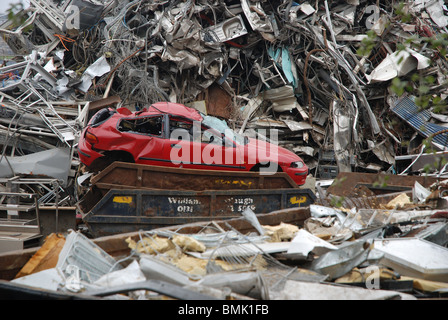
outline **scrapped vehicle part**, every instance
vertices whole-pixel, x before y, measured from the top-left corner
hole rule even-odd
[[[165,102],[157,102],[142,110],[133,113],[124,107],[116,110],[109,108],[98,111],[81,134],[78,145],[78,151],[81,162],[94,171],[105,168],[109,164],[115,161],[121,161],[160,166],[196,169],[234,171],[256,171],[263,175],[269,175],[278,172],[286,172],[299,186],[305,184],[309,169],[299,156],[277,145],[239,135],[228,127],[226,122],[215,117],[203,115],[196,110],[180,104]]]
[[[109,234],[114,234],[122,232],[130,232],[142,229],[151,229],[165,226],[224,218],[225,219],[241,217],[241,213],[248,207],[257,214],[267,213],[272,211],[289,208],[305,207],[315,202],[315,196],[310,189],[289,189],[201,191],[141,190],[116,190],[112,189],[88,212],[83,212],[83,219],[92,234],[97,237]]]
[[[345,3],[323,1],[321,6],[282,0],[274,2],[249,0],[216,2],[210,1],[151,2],[140,0],[126,2],[71,0],[52,1],[30,0],[30,8],[17,13],[23,20],[0,23],[0,32],[16,56],[11,55],[0,67],[1,95],[6,92],[19,101],[27,98],[20,107],[35,106],[36,92],[28,92],[30,84],[50,105],[56,106],[60,99],[74,103],[68,109],[76,106],[76,102],[106,97],[112,92],[123,99],[123,105],[139,110],[147,104],[161,100],[201,106],[204,113],[225,118],[237,130],[250,136],[259,126],[278,121],[288,125],[279,127],[279,145],[302,156],[315,176],[333,178],[337,171],[361,170],[369,172],[396,171],[393,155],[401,156],[403,152],[402,142],[408,140],[413,131],[395,125],[394,114],[386,113],[375,107],[381,98],[394,107],[395,94],[385,89],[395,75],[412,76],[407,72],[418,73],[432,85],[422,87],[434,97],[445,96],[446,64],[439,46],[432,46],[426,41],[445,35],[447,18],[443,1],[406,1],[412,18],[408,24],[395,19],[393,5],[390,1],[375,9],[367,3],[353,0]],[[50,115],[58,121],[47,125],[61,140],[76,143],[76,130],[64,137],[58,130],[63,123],[54,113]],[[333,147],[339,167],[320,162],[322,146]],[[250,101],[270,95],[281,92],[248,115]],[[366,39],[376,43],[371,51],[359,53],[354,50],[366,46]],[[406,42],[403,48],[396,46],[396,38]],[[435,117],[429,123],[439,124],[445,121]],[[23,133],[31,128],[16,128],[10,130]],[[335,96],[339,98],[336,108],[331,108]],[[375,39],[367,35],[368,30],[375,32]],[[43,110],[42,116],[49,118],[48,110]],[[127,160],[123,154],[109,154]],[[306,86],[307,92],[302,92],[301,82]],[[357,36],[351,31],[356,24]],[[240,129],[240,116],[245,120]],[[406,153],[412,154],[411,143]],[[9,117],[0,117],[3,124]],[[411,140],[418,143],[421,137]]]

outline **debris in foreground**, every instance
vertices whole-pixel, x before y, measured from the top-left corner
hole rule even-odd
[[[0,67],[0,147],[1,259],[6,270],[14,256],[21,268],[7,277],[2,290],[17,291],[20,284],[33,287],[37,296],[44,290],[79,298],[160,299],[167,297],[179,299],[338,299],[405,299],[446,297],[447,279],[446,149],[447,145],[446,111],[437,106],[446,102],[446,54],[443,40],[447,33],[448,19],[444,2],[405,1],[402,11],[409,15],[409,22],[399,21],[392,1],[318,1],[314,4],[285,1],[94,1],[56,1],[30,0],[30,7],[17,13],[24,21],[3,21],[0,32],[11,51]],[[111,255],[112,250],[99,250],[93,240],[84,237],[82,206],[99,195],[90,182],[100,179],[80,164],[77,146],[81,133],[94,113],[104,108],[138,111],[159,101],[184,104],[225,121],[228,126],[243,135],[277,143],[301,157],[310,169],[307,181],[317,180],[317,200],[308,193],[306,207],[281,209],[284,218],[293,212],[303,212],[302,219],[265,224],[261,213],[272,214],[269,208],[245,212],[255,226],[244,230],[213,219],[194,232],[183,232],[188,225],[180,225],[175,229],[154,229],[131,233],[125,241],[118,232],[108,240],[122,248],[122,253]],[[418,89],[426,90],[433,104],[420,109]],[[399,96],[393,89],[395,79],[405,80],[408,85]],[[80,11],[79,25],[73,21],[69,10],[81,6],[89,9]],[[37,244],[45,258],[28,260]],[[440,47],[421,43],[424,38],[440,40]],[[70,255],[74,247],[89,255],[89,259],[81,255]],[[66,241],[49,242],[64,232]],[[370,53],[359,50],[371,41]],[[10,249],[22,249],[20,255]]]

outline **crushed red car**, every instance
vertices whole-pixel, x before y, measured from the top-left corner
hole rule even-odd
[[[125,108],[105,108],[98,111],[83,130],[78,145],[78,154],[81,162],[92,171],[97,171],[101,170],[114,161],[120,161],[151,165],[197,169],[247,171],[257,171],[263,174],[271,174],[277,172],[285,172],[299,185],[304,185],[309,169],[301,158],[292,152],[274,144],[243,136],[235,132],[228,127],[226,122],[215,117],[204,115],[195,109],[187,107],[181,104],[166,102],[157,102],[140,111],[133,112]]]

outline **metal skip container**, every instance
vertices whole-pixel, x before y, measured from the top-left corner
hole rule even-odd
[[[302,189],[284,172],[268,175],[261,175],[256,172],[241,172],[172,168],[115,162],[91,180],[92,186],[87,194],[79,204],[85,223],[94,237],[113,234],[197,222],[242,217],[243,210],[250,209],[257,214],[268,213],[277,210],[310,206],[317,199],[311,189]]]
[[[179,191],[175,190],[117,190],[112,188],[83,218],[93,236],[101,236],[144,229],[148,230],[159,227],[219,219],[242,217],[242,212],[248,207],[257,214],[271,212],[276,210],[308,206],[315,202],[315,196],[310,189],[292,189],[242,190]]]

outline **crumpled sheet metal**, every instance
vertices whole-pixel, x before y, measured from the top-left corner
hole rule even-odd
[[[431,117],[430,111],[426,109],[421,110],[421,108],[417,106],[412,97],[404,97],[398,101],[396,105],[390,110],[399,116],[402,119],[411,126],[418,132],[425,137],[433,136],[432,142],[439,145],[443,148],[443,147],[448,145],[448,134],[444,131],[446,131],[446,127],[442,125],[437,124],[430,121]]]
[[[388,90],[391,79],[416,72],[436,78],[431,93],[444,95],[448,93],[443,84],[447,77],[443,72],[448,66],[437,51],[427,45],[420,49],[410,44],[403,51],[393,44],[417,36],[433,36],[447,33],[446,25],[447,17],[437,13],[443,11],[443,1],[435,1],[429,5],[422,1],[414,2],[405,1],[410,14],[419,20],[419,24],[395,22],[390,16],[394,13],[393,2],[376,3],[367,1],[323,1],[317,7],[310,3],[298,3],[281,0],[271,2],[244,0],[233,2],[204,0],[198,1],[156,1],[138,0],[117,2],[106,0],[89,3],[89,12],[80,11],[79,26],[74,19],[77,6],[88,4],[80,0],[67,0],[56,3],[40,0],[31,0],[28,24],[40,30],[46,37],[37,39],[24,31],[24,26],[14,27],[8,22],[0,26],[0,31],[14,50],[19,51],[26,47],[27,55],[37,49],[41,57],[33,62],[35,68],[52,68],[45,71],[58,82],[38,80],[54,93],[50,100],[97,100],[112,95],[120,96],[124,105],[140,109],[149,103],[168,100],[193,105],[200,101],[206,103],[202,110],[212,115],[223,116],[243,133],[262,137],[261,129],[270,129],[264,121],[271,120],[284,124],[278,126],[278,144],[304,157],[314,176],[321,175],[320,167],[333,166],[340,172],[359,170],[377,172],[393,168],[402,143],[416,131],[403,130],[392,125],[397,115],[387,114],[378,106],[397,99]],[[358,54],[357,50],[371,29],[380,37],[368,57]],[[324,152],[333,152],[336,163],[321,160]],[[15,85],[4,71],[5,84]],[[216,98],[229,103],[215,105]],[[447,145],[439,142],[438,147]]]
[[[244,235],[229,225],[212,222],[195,227],[198,233],[180,233],[182,227],[156,229],[142,233],[125,234],[113,239],[113,249],[107,243],[113,238],[106,237],[97,244],[78,233],[71,232],[59,256],[56,267],[60,272],[45,270],[15,280],[13,282],[55,291],[66,290],[71,292],[88,293],[98,296],[109,296],[123,289],[133,298],[144,299],[151,298],[145,290],[151,290],[149,286],[141,285],[146,281],[158,281],[220,298],[275,300],[320,299],[414,299],[422,295],[420,281],[426,282],[424,292],[435,295],[439,293],[438,289],[448,287],[447,249],[441,245],[446,244],[446,237],[438,238],[441,233],[446,233],[446,221],[442,224],[439,219],[435,225],[424,217],[420,226],[434,226],[418,233],[416,238],[409,234],[397,237],[380,232],[401,222],[410,225],[416,221],[410,211],[402,210],[400,219],[388,221],[379,229],[359,239],[347,238],[337,245],[308,228],[305,221],[304,228],[288,228],[292,233],[280,242],[273,242],[274,235],[259,236],[256,231],[259,224],[252,220],[254,234]],[[343,211],[314,204],[311,210],[312,219],[327,219],[326,226],[331,219],[338,219],[355,231],[358,224],[347,223]],[[119,251],[116,261],[98,246]],[[260,225],[266,230],[284,228],[285,223],[268,226]],[[392,280],[391,285],[376,287],[385,280]],[[126,243],[131,251],[127,257],[123,256]],[[289,259],[287,266],[277,259]],[[437,236],[431,239],[422,234]],[[120,264],[130,260],[129,266]],[[391,276],[383,278],[383,272]],[[304,259],[310,255],[315,256],[311,259]],[[154,236],[150,241],[146,236]],[[297,255],[304,256],[297,260]],[[416,284],[412,284],[414,277]],[[352,277],[355,272],[358,276]]]
[[[4,157],[0,159],[0,178],[10,178],[18,175],[29,176],[41,176],[54,178],[60,180],[63,187],[67,186],[68,180],[68,175],[71,164],[71,151],[67,148],[56,148],[27,155],[14,157]]]
[[[349,300],[416,300],[416,298],[410,294],[402,293],[398,291],[380,290],[372,290],[361,288],[345,287],[336,285],[315,283],[292,281],[287,281],[283,292],[271,294],[273,300],[342,300],[340,299]]]

